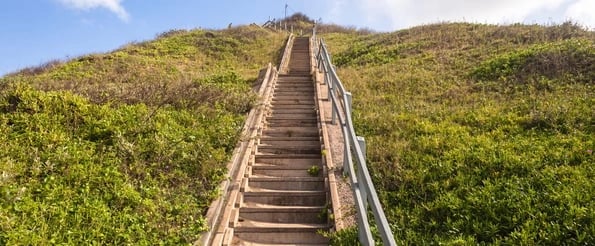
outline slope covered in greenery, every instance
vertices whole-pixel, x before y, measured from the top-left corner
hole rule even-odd
[[[595,34],[569,23],[549,27],[520,25],[501,26],[455,23],[422,26],[396,32],[365,35],[349,32],[323,34],[337,66],[339,75],[353,95],[356,130],[367,139],[369,166],[397,241],[404,245],[453,244],[459,245],[492,244],[523,245],[589,245],[595,243],[595,141]]]
[[[28,68],[0,79],[0,245],[96,244],[141,245],[193,243],[207,227],[203,215],[212,199],[217,196],[216,186],[225,178],[226,164],[238,140],[244,117],[256,98],[250,87],[259,70],[269,62],[277,60],[286,35],[251,26],[246,26],[218,31],[198,30],[175,30],[160,35],[156,40],[130,44],[110,53],[88,55],[64,62],[51,62],[40,67]]]

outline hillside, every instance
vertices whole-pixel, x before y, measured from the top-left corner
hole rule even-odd
[[[155,40],[129,44],[110,53],[85,55],[68,61],[53,61],[38,67],[28,68],[0,79],[0,208],[0,245],[97,244],[129,244],[140,245],[193,243],[206,228],[203,215],[212,199],[218,195],[215,188],[225,176],[225,166],[238,140],[244,116],[257,98],[251,89],[260,69],[278,60],[286,35],[250,25],[223,30],[173,30],[159,35]]]
[[[569,23],[548,27],[533,25],[500,26],[458,23],[446,23],[422,26],[390,33],[380,33],[364,35],[351,31],[323,34],[338,69],[339,76],[353,94],[356,131],[367,139],[369,166],[397,241],[404,245],[452,244],[459,245],[492,244],[523,245],[589,245],[595,243],[595,153],[595,34]],[[343,237],[353,232],[349,230],[337,236],[337,240],[348,240]]]
[[[595,34],[569,23],[548,27],[533,25],[498,26],[460,23],[425,25],[388,34],[333,25],[319,25],[320,35],[326,40],[341,78],[354,97],[356,132],[366,137],[370,170],[399,244],[425,245],[434,244],[595,245],[595,153]],[[253,26],[244,26],[223,30],[174,30],[158,35],[155,40],[128,44],[110,53],[85,55],[68,61],[54,61],[0,78],[0,185],[0,245],[93,244],[190,244],[206,229],[203,214],[212,199],[218,195],[214,188],[225,176],[225,165],[238,139],[245,115],[257,98],[250,89],[260,69],[269,62],[278,60],[286,35]],[[355,238],[354,229],[334,234],[335,243],[350,245]],[[298,14],[292,23],[300,30],[311,28],[311,19]]]

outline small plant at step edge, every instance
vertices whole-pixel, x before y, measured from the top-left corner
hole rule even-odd
[[[307,171],[309,175],[314,176],[314,177],[319,175],[320,171],[320,167],[316,165],[312,166],[307,170]]]

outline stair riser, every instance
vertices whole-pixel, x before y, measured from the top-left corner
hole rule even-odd
[[[285,206],[321,206],[325,205],[326,201],[326,195],[324,194],[303,196],[290,195],[286,196],[282,196],[274,195],[268,196],[262,193],[258,193],[258,195],[251,195],[248,193],[244,193],[244,202],[252,202],[270,205]]]
[[[284,86],[279,88],[275,88],[277,89],[273,92],[273,95],[277,96],[281,94],[284,95],[295,95],[310,96],[313,98],[315,94],[314,95],[315,90],[316,89],[311,86]]]
[[[240,210],[240,220],[249,220],[261,222],[284,223],[326,223],[326,218],[320,216],[321,211],[311,211],[278,212],[271,211],[255,212],[249,212]]]
[[[321,156],[316,158],[306,159],[301,158],[297,159],[279,158],[275,156],[271,157],[267,156],[255,156],[255,164],[260,164],[268,166],[272,166],[281,168],[285,167],[300,168],[304,167],[308,168],[314,165],[320,165],[322,161],[321,160]]]
[[[260,177],[319,177],[323,176],[321,171],[317,176],[312,176],[312,174],[308,173],[308,168],[312,167],[310,166],[304,166],[304,168],[300,169],[288,169],[284,170],[278,169],[253,169],[252,171],[252,175]],[[291,167],[286,167],[289,168],[293,168]]]
[[[269,140],[261,140],[260,143],[259,149],[263,148],[264,147],[278,147],[282,148],[286,147],[305,146],[311,146],[311,148],[314,148],[320,150],[320,147],[321,143],[319,140],[309,141],[288,141],[278,140],[280,141],[273,140],[267,139]]]
[[[258,153],[261,154],[316,154],[321,152],[320,148],[314,148],[316,147],[308,148],[293,148],[273,147],[259,147],[258,149]]]
[[[303,101],[309,100],[310,101],[314,101],[314,96],[312,95],[306,95],[298,94],[296,95],[280,95],[273,97],[273,100],[281,101],[283,100],[292,101],[296,100]]]
[[[298,103],[289,101],[279,101],[273,100],[271,104],[271,108],[273,109],[286,108],[292,109],[290,108],[308,108],[312,109],[316,106],[315,105],[314,101],[302,101]]]
[[[308,115],[312,115],[312,114],[316,115],[317,111],[312,108],[308,109],[298,108],[294,109],[288,109],[278,110],[272,109],[270,112],[274,115],[279,115],[279,117],[283,117],[283,115],[288,115],[286,114],[295,115],[303,115],[301,114]],[[308,118],[304,117],[302,118],[306,118],[306,119]]]
[[[282,104],[273,105],[269,108],[272,110],[276,110],[293,109],[314,109],[315,107],[315,106],[312,102],[312,104],[290,105]]]
[[[269,127],[289,127],[306,126],[308,127],[317,126],[317,123],[315,122],[300,122],[290,121],[287,121],[283,122],[268,122],[267,125]]]
[[[302,244],[311,245],[313,244],[328,245],[328,240],[322,236],[316,233],[316,230],[311,230],[307,232],[285,232],[267,233],[266,231],[258,230],[252,230],[255,232],[248,232],[251,230],[241,230],[235,233],[238,240],[243,240],[249,242],[256,242],[264,244]]]
[[[305,107],[311,110],[314,110],[315,105],[314,100],[305,98],[302,100],[297,100],[293,99],[289,100],[285,99],[274,99],[271,103],[272,109],[275,109],[279,107],[292,109],[290,108],[303,108]]]
[[[265,178],[261,179],[257,179],[259,181],[249,180],[249,186],[255,188],[271,190],[280,191],[311,191],[324,190],[325,185],[323,180],[317,181],[311,181],[307,182],[297,181],[263,181],[267,179]],[[287,196],[290,200],[292,196]],[[287,205],[286,203],[282,205]]]

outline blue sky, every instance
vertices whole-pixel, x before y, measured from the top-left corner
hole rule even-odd
[[[158,34],[173,29],[214,28],[225,28],[230,23],[236,24],[263,23],[270,17],[275,18],[283,17],[285,4],[289,4],[288,15],[298,12],[302,12],[314,19],[322,18],[323,22],[330,22],[349,26],[366,27],[381,31],[389,31],[441,21],[463,21],[502,24],[518,22],[547,24],[572,20],[590,28],[595,28],[595,0],[438,0],[260,0],[254,1],[210,0],[206,1],[190,0],[0,0],[0,76],[24,67],[35,66],[54,59],[67,59],[89,53],[110,51],[131,42],[152,39]]]

